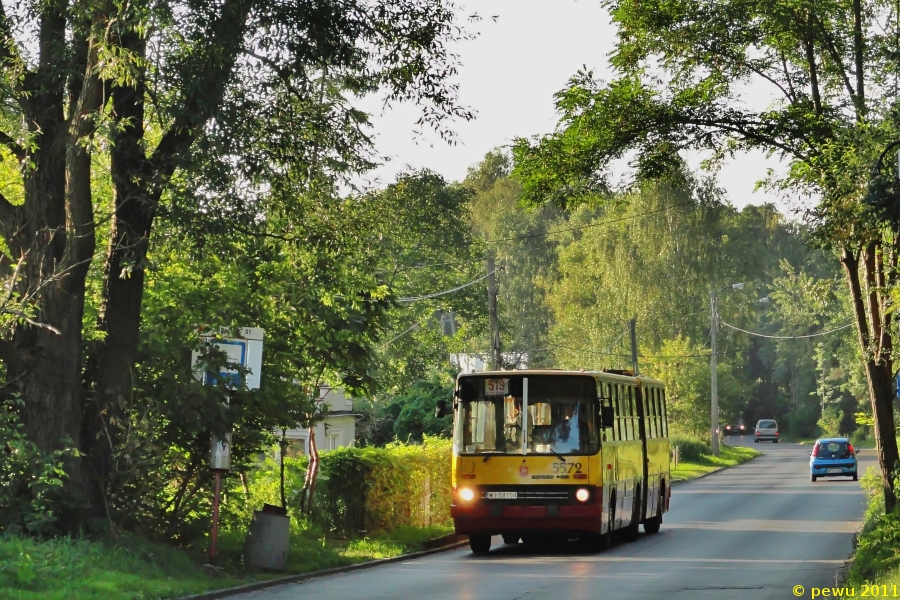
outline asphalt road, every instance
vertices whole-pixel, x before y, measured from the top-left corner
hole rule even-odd
[[[834,585],[835,574],[851,551],[852,534],[862,522],[865,501],[859,485],[846,478],[809,481],[807,446],[780,443],[755,446],[765,454],[744,465],[672,488],[671,508],[658,535],[642,534],[636,542],[618,544],[599,554],[573,542],[535,551],[522,545],[506,546],[496,537],[489,557],[475,557],[466,549],[283,586],[239,596],[243,600],[386,600],[553,600],[689,598],[693,600],[793,599],[792,587],[803,584],[809,599],[809,588]],[[860,452],[860,473],[875,462],[873,449]],[[749,439],[735,438],[728,443],[746,443]]]

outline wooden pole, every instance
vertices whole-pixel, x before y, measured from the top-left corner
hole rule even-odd
[[[501,366],[501,350],[498,309],[497,303],[498,297],[498,289],[495,274],[495,259],[493,251],[488,251],[486,258],[487,273],[488,311],[491,336],[489,370],[498,370]]]

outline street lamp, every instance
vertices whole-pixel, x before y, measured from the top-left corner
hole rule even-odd
[[[718,290],[712,289],[710,293],[711,319],[710,328],[711,350],[710,366],[711,374],[711,429],[712,449],[714,456],[719,456],[718,411],[717,370],[717,297],[719,292],[729,287],[735,290],[741,290],[745,287],[743,283],[737,283],[724,286]]]

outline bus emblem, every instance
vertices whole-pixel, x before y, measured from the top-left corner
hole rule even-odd
[[[529,471],[529,470],[527,465],[524,465],[520,466],[519,471],[520,476],[524,477],[528,475]]]

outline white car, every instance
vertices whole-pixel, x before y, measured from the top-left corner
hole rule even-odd
[[[778,444],[779,438],[778,424],[775,420],[767,419],[757,421],[755,431],[754,442],[757,443],[761,441],[771,441]]]

